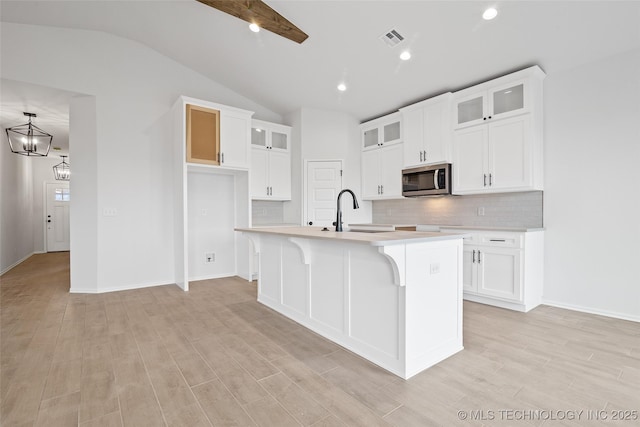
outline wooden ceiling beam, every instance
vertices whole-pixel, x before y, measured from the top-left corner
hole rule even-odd
[[[199,2],[248,22],[257,24],[259,27],[279,35],[300,44],[308,38],[308,35],[301,30],[261,0],[195,0]]]

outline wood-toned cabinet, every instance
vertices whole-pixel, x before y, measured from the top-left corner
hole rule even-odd
[[[186,152],[187,154],[186,161],[190,163],[196,163],[220,165],[220,111],[215,109],[203,107],[198,105],[186,104]]]
[[[291,158],[290,149],[291,127],[257,120],[253,120],[251,134],[251,198],[255,200],[291,200]]]
[[[450,230],[443,227],[442,232],[469,233],[464,240],[463,259],[463,284],[464,298],[473,301],[526,312],[540,304],[542,299],[544,231],[510,232],[502,231],[490,232],[478,230]]]
[[[516,73],[458,92],[454,96],[454,113],[456,128],[454,132],[452,145],[453,193],[458,195],[488,193],[543,190],[543,152],[542,81],[544,74],[539,67],[535,66]]]
[[[185,105],[186,151],[186,162],[229,167],[234,168],[248,168],[250,161],[249,139],[250,135],[251,112],[204,101],[193,100]]]
[[[451,107],[452,93],[446,93],[400,109],[402,115],[404,154],[403,164],[405,168],[429,164],[450,162],[451,152]]]

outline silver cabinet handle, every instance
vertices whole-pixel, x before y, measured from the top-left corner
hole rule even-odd
[[[423,160],[423,151],[420,151],[420,162],[424,161]]]
[[[483,176],[483,186],[487,187],[485,186],[487,185],[486,182],[487,176],[485,173]]]
[[[473,250],[473,254],[472,263],[475,263],[476,261],[476,250]]]
[[[481,262],[481,253],[479,249],[478,251],[478,264],[482,263]]]
[[[488,239],[492,242],[506,242],[506,240],[504,239]]]
[[[381,194],[380,191],[380,185],[378,185],[377,189],[377,193],[378,195]]]
[[[490,172],[489,177],[489,186],[492,186],[492,175]]]
[[[270,193],[269,195],[273,195],[273,192],[272,187],[269,187],[270,191],[269,189]]]
[[[221,163],[224,163],[224,153],[221,153]]]
[[[423,155],[424,161],[427,161],[427,153],[425,149],[423,152],[424,153]]]
[[[269,188],[267,185],[266,190],[266,194],[269,195]]]
[[[381,194],[384,194],[384,190],[383,185],[380,186],[381,192]]]

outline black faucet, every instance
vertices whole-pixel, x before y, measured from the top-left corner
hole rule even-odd
[[[342,218],[341,203],[340,204],[342,194],[346,192],[350,193],[353,199],[353,208],[358,210],[359,206],[355,194],[349,189],[343,189],[339,194],[337,198],[337,218],[335,224],[336,227],[335,232],[343,232],[342,222]]]

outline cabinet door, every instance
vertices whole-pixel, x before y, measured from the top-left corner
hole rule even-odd
[[[249,164],[250,131],[251,127],[250,122],[250,117],[243,115],[235,114],[231,112],[222,111],[220,119],[221,155],[221,159],[220,164],[224,166],[248,168]]]
[[[378,146],[380,142],[379,134],[379,130],[378,126],[373,128],[363,130],[362,134],[363,144],[364,149],[368,148],[372,148]]]
[[[460,194],[483,191],[488,183],[486,175],[487,163],[487,147],[488,133],[487,126],[477,126],[471,128],[455,131],[454,135],[453,154],[453,194]]]
[[[498,118],[505,118],[512,115],[524,113],[528,111],[529,105],[529,97],[527,91],[528,87],[524,81],[518,81],[503,85],[490,90],[488,96],[491,103],[491,120]]]
[[[387,124],[383,125],[382,130],[382,144],[390,144],[397,143],[402,141],[402,123],[400,118]]]
[[[251,143],[252,147],[258,147],[267,148],[267,138],[268,132],[266,129],[259,127],[252,127],[251,132]]]
[[[291,167],[290,154],[286,152],[274,151],[269,151],[269,185],[271,188],[271,198],[277,200],[291,200]]]
[[[456,101],[454,109],[455,122],[456,128],[465,127],[485,122],[487,108],[486,103],[486,95],[484,91],[467,96]]]
[[[521,299],[522,276],[521,267],[521,251],[514,249],[497,248],[487,247],[479,247],[477,263],[478,267],[478,293],[484,295],[517,301]]]
[[[530,119],[529,114],[491,123],[488,128],[489,136],[488,150],[489,160],[489,185],[491,189],[514,189],[532,187],[532,170],[531,166],[532,158],[531,146],[529,138],[529,131]]]
[[[404,132],[403,150],[404,166],[405,167],[417,166],[423,163],[423,150],[424,110],[420,108],[402,112]]]
[[[199,163],[215,165],[219,165],[220,137],[220,111],[195,105],[186,104],[186,150],[187,156],[186,161],[192,163]]]
[[[288,151],[289,147],[289,134],[284,132],[272,131],[271,134],[271,142],[270,144],[271,148],[275,150]]]
[[[424,108],[424,163],[438,163],[447,162],[449,158],[449,136],[451,131],[449,125],[448,115],[449,103],[444,101],[428,105]]]
[[[388,147],[385,147],[379,150],[380,179],[381,191],[382,198],[402,198],[402,174],[403,148],[401,144]]]
[[[269,152],[263,148],[252,148],[251,165],[251,199],[269,199],[269,192],[268,188],[269,184],[268,176],[269,162]]]
[[[376,199],[380,198],[380,188],[379,165],[379,154],[380,150],[362,151],[362,193],[363,191],[362,198],[366,200]]]
[[[463,291],[468,292],[477,293],[477,277],[476,258],[477,248],[465,244],[463,251]]]

